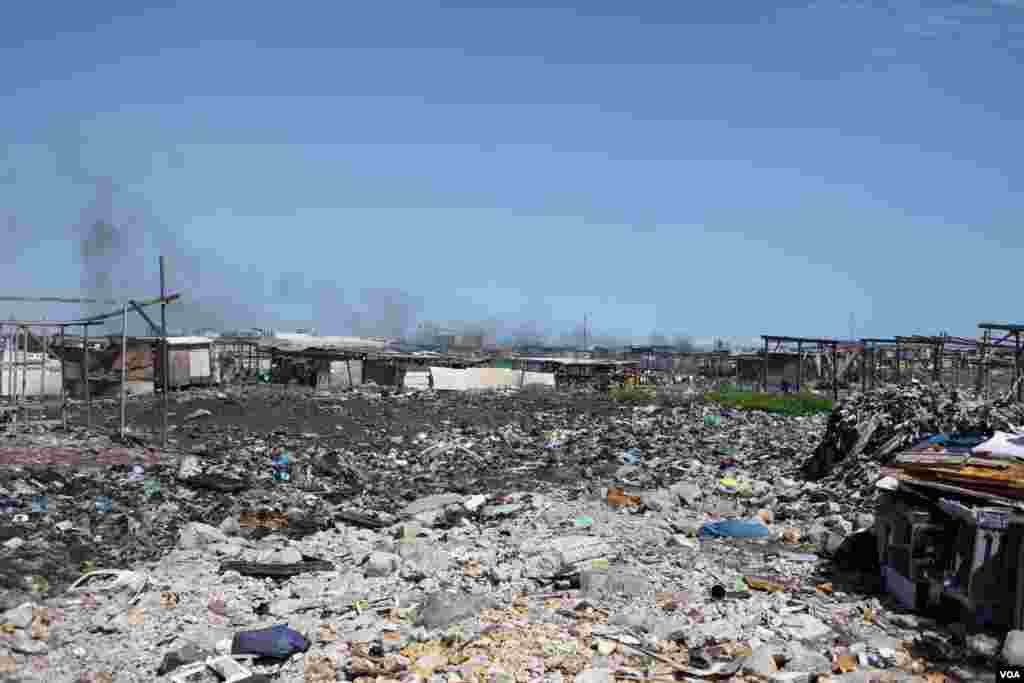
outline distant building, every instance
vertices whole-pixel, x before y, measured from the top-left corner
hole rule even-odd
[[[484,335],[445,335],[440,338],[441,343],[440,345],[442,352],[449,353],[472,353],[482,351],[484,344]]]

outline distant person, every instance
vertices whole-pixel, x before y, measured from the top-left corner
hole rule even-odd
[[[783,380],[781,384],[781,388],[783,393],[790,393],[790,384],[787,380]]]

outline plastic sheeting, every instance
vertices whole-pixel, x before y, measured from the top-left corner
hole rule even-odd
[[[409,371],[405,373],[404,382],[404,386],[409,389],[422,390],[429,389],[430,383],[430,373],[427,371],[417,372],[413,371]]]
[[[190,378],[207,378],[211,375],[210,352],[208,349],[194,349],[189,352],[189,364]]]
[[[1017,434],[999,431],[996,431],[993,437],[973,448],[973,453],[978,454],[988,454],[995,458],[1004,457],[1009,457],[1019,459],[1024,459],[1024,434]]]
[[[555,378],[553,373],[526,372],[504,368],[477,368],[457,369],[437,367],[431,367],[430,371],[435,389],[460,391],[505,388],[534,385],[555,386]]]

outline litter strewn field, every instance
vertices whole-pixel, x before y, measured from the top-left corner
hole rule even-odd
[[[194,672],[195,680],[229,680],[227,655],[244,671],[278,681],[595,681],[643,679],[808,681],[823,673],[835,680],[941,680],[940,675],[981,676],[992,636],[966,634],[904,609],[879,589],[879,568],[872,560],[875,495],[870,467],[856,483],[850,469],[873,449],[854,452],[834,432],[845,418],[820,414],[788,416],[695,399],[684,403],[616,401],[596,393],[529,391],[388,393],[371,387],[332,395],[279,387],[182,392],[172,403],[173,444],[168,452],[154,448],[159,420],[154,397],[133,399],[130,443],[47,427],[9,440],[0,509],[0,681],[154,681]],[[807,480],[808,461],[824,441],[835,451],[824,483]],[[98,409],[97,423],[116,416],[112,405]]]

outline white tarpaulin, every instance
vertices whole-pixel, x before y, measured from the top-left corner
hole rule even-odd
[[[435,390],[465,390],[465,380],[464,371],[455,369],[440,367],[431,367],[430,372],[432,377]]]
[[[406,372],[404,379],[404,385],[406,388],[418,390],[424,390],[429,389],[430,375],[429,371],[416,371],[412,372]]]
[[[555,378],[553,373],[523,372],[518,370],[502,368],[478,368],[458,369],[431,367],[430,372],[433,378],[434,388],[438,390],[459,390],[457,391],[518,387],[525,385],[534,385],[555,386]]]
[[[554,373],[528,372],[523,373],[523,386],[539,385],[543,386],[556,387]]]
[[[210,353],[208,349],[197,349],[189,351],[190,376],[193,378],[204,378],[210,376]]]

